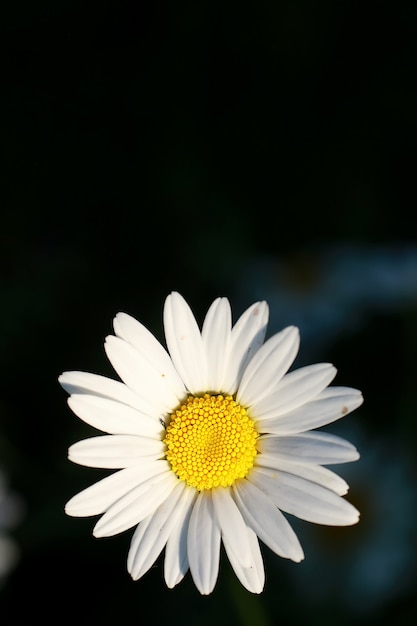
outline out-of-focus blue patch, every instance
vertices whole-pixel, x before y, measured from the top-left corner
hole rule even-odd
[[[17,563],[19,551],[16,543],[9,534],[9,530],[13,528],[21,519],[23,512],[23,504],[20,497],[10,491],[7,486],[6,477],[3,471],[0,469],[0,587],[5,578]]]
[[[380,610],[396,597],[408,591],[416,575],[415,548],[415,521],[417,514],[417,493],[415,489],[416,478],[410,451],[402,444],[393,445],[392,440],[376,438],[371,441],[356,425],[353,429],[345,426],[338,434],[348,437],[363,453],[359,461],[330,468],[344,477],[351,487],[346,497],[360,510],[361,518],[358,525],[344,529],[306,524],[300,524],[299,532],[305,552],[306,559],[299,567],[290,569],[295,586],[303,591],[303,596],[315,605],[335,600],[348,611],[365,614]]]
[[[253,258],[242,270],[237,298],[242,300],[242,309],[249,301],[266,300],[270,307],[269,333],[274,333],[291,323],[300,328],[304,351],[313,350],[319,344],[321,349],[324,343],[331,341],[343,334],[360,330],[372,314],[394,311],[406,306],[417,305],[417,246],[392,245],[378,246],[352,245],[343,244],[311,252],[300,252],[290,259],[283,260],[278,257]]]

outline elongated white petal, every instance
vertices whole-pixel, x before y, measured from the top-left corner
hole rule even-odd
[[[148,457],[154,459],[162,458],[164,454],[164,445],[161,440],[143,437],[127,435],[106,435],[82,440],[72,445],[69,449],[68,458],[73,462],[83,465],[92,467],[113,469],[124,468],[136,465],[144,458]]]
[[[91,395],[83,394],[73,395],[68,399],[68,403],[73,412],[81,419],[88,424],[104,432],[112,434],[128,434],[161,439],[164,429],[159,421],[131,407],[109,399]]]
[[[239,509],[232,496],[230,488],[213,489],[212,495],[215,512],[220,525],[223,543],[229,559],[238,577],[246,588],[255,593],[261,593],[264,582],[264,575],[263,564],[258,542],[255,534],[246,524]]]
[[[314,463],[324,465],[349,462],[358,460],[359,454],[354,446],[349,442],[342,438],[332,434],[321,432],[308,432],[306,433],[290,436],[280,436],[266,435],[258,439],[257,443],[257,447],[260,452],[279,456],[281,458],[291,460],[298,460],[307,463]]]
[[[234,498],[246,522],[258,536],[272,551],[281,556],[297,562],[301,561],[304,557],[302,549],[297,537],[286,519],[269,498],[254,484],[246,479],[242,479],[235,482],[232,487]]]
[[[252,553],[246,540],[247,536],[246,531],[247,526],[243,519],[242,515],[231,495],[230,488],[220,488],[212,490],[212,497],[216,516],[220,526],[223,542],[238,558],[243,567],[247,568],[251,566],[252,560]]]
[[[219,567],[220,549],[221,538],[220,527],[214,512],[213,504],[210,492],[202,491],[198,495],[194,504],[189,523],[187,547],[188,557],[191,574],[195,584],[201,594],[206,595],[210,593],[213,589],[217,579]]]
[[[223,386],[223,391],[232,395],[236,392],[244,371],[248,363],[264,342],[267,326],[269,311],[268,306],[266,302],[256,302],[243,313],[232,328],[230,353],[226,370],[224,375]]]
[[[343,417],[361,405],[363,401],[362,393],[357,390],[345,387],[329,387],[323,391],[313,400],[286,414],[275,418],[263,419],[257,420],[257,428],[260,432],[271,433],[279,435],[287,435],[301,433],[308,430],[317,428],[335,421]]]
[[[273,454],[262,453],[258,455],[255,460],[256,466],[261,467],[292,473],[333,491],[339,495],[344,495],[348,492],[349,487],[345,480],[327,468],[310,463],[303,463],[292,460],[284,459]]]
[[[263,561],[259,545],[258,539],[254,531],[249,527],[245,527],[245,536],[241,536],[243,550],[251,554],[251,562],[248,567],[239,560],[239,555],[233,551],[228,543],[223,540],[227,556],[238,578],[243,586],[250,592],[259,594],[263,590],[265,579],[265,575]]]
[[[202,329],[202,339],[206,356],[207,366],[207,391],[215,391],[219,392],[223,390],[224,373],[227,366],[230,348],[231,336],[231,311],[229,301],[225,298],[217,298],[210,307],[205,318]]]
[[[143,576],[153,564],[158,557],[165,545],[173,527],[174,527],[181,512],[181,497],[187,485],[182,481],[178,481],[176,485],[168,496],[156,510],[156,511],[141,521],[136,529],[132,538],[128,555],[127,566],[129,572],[133,580],[137,580]]]
[[[257,419],[262,419],[273,418],[293,410],[317,396],[334,378],[337,371],[335,367],[327,363],[320,363],[295,370],[284,376],[275,388],[261,400],[253,403],[252,410],[253,416]]]
[[[167,395],[170,400],[173,394],[178,404],[186,394],[184,385],[176,370],[168,353],[152,333],[144,326],[132,317],[124,313],[118,313],[114,319],[114,328],[116,335],[131,344],[141,355],[144,360],[149,363],[149,368],[156,373],[157,378],[161,384],[162,388],[167,388]]]
[[[140,409],[142,405],[136,394],[123,383],[106,377],[86,372],[74,371],[69,371],[63,373],[57,380],[65,390],[70,394],[82,394],[95,395],[111,399],[135,408]]]
[[[291,326],[286,328],[266,341],[250,361],[242,377],[236,396],[238,402],[245,406],[250,406],[259,401],[270,392],[271,387],[277,385],[292,363],[298,351],[299,343],[299,333],[296,327]]]
[[[167,346],[175,367],[177,371],[190,393],[198,393],[208,390],[208,378],[205,351],[200,331],[194,316],[189,306],[180,294],[173,292],[166,299],[163,318]]]
[[[170,467],[166,461],[144,460],[142,463],[130,468],[123,469],[105,478],[83,490],[68,501],[65,508],[66,514],[77,517],[86,517],[100,514],[107,510],[111,505],[124,495],[132,490],[147,478],[158,474]]]
[[[196,489],[188,488],[183,495],[180,508],[180,515],[167,541],[165,552],[164,571],[165,582],[169,588],[173,588],[183,579],[189,568],[187,549],[187,543],[189,522],[192,510],[197,494]]]
[[[178,480],[170,469],[162,473],[159,473],[143,481],[128,493],[118,499],[115,503],[111,505],[97,523],[93,531],[94,536],[99,537],[111,536],[122,532],[130,528],[138,523],[154,512],[168,496],[176,484]]]
[[[151,366],[148,360],[129,343],[118,337],[111,335],[106,337],[105,346],[106,353],[112,365],[120,377],[135,393],[143,401],[143,411],[157,417],[166,412],[171,412],[178,404],[177,392],[178,386],[175,379],[171,380],[168,370],[162,366],[157,370]]]
[[[250,475],[250,481],[264,491],[277,507],[304,520],[321,524],[339,526],[351,525],[357,523],[359,519],[359,513],[351,504],[333,492],[318,485],[293,474],[269,470],[261,468],[254,468]]]

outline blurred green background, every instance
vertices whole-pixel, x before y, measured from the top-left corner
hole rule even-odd
[[[416,515],[417,305],[416,160],[416,3],[408,2],[261,1],[257,2],[54,2],[43,0],[3,6],[0,23],[2,54],[1,144],[3,156],[1,258],[0,536],[0,597],[1,624],[56,623],[68,617],[80,624],[252,625],[301,624],[412,624],[416,613]],[[264,594],[254,597],[239,586],[223,557],[215,593],[205,599],[194,588],[189,575],[173,592],[166,589],[160,560],[141,581],[133,583],[125,570],[131,531],[110,539],[95,540],[90,534],[95,520],[67,518],[62,507],[73,494],[105,475],[101,471],[74,466],[65,459],[69,444],[92,434],[69,410],[56,378],[63,370],[80,369],[113,376],[102,346],[116,312],[123,310],[138,318],[162,340],[162,302],[171,290],[181,291],[200,320],[214,297],[229,296],[236,317],[256,299],[267,299],[271,307],[270,335],[289,323],[299,324],[303,338],[297,364],[331,360],[340,369],[335,383],[360,388],[366,399],[362,408],[328,430],[344,434],[359,447],[362,460],[339,471],[351,483],[349,498],[363,513],[358,527],[330,529],[293,521],[307,556],[302,564],[289,563],[264,550],[267,578]]]

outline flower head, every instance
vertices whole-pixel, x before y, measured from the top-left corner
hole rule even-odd
[[[278,555],[298,562],[304,558],[302,548],[284,513],[292,514],[304,520],[326,525],[349,525],[358,522],[358,511],[342,497],[349,490],[346,482],[323,465],[354,461],[360,457],[353,445],[334,435],[313,430],[338,419],[355,409],[364,401],[359,391],[345,387],[328,387],[337,370],[326,362],[288,372],[300,347],[298,329],[290,326],[264,342],[268,317],[268,305],[259,301],[246,310],[233,326],[230,306],[227,298],[217,298],[211,305],[200,329],[190,308],[180,294],[173,292],[165,299],[164,328],[168,352],[141,323],[121,312],[114,319],[115,336],[106,337],[106,354],[122,382],[85,372],[65,372],[58,380],[70,395],[68,402],[73,412],[88,424],[108,434],[80,441],[69,448],[69,460],[90,467],[120,469],[70,499],[65,508],[69,516],[101,516],[93,530],[96,537],[111,536],[136,526],[128,556],[128,570],[135,581],[145,574],[165,548],[164,574],[167,587],[175,587],[189,570],[200,593],[209,595],[217,580],[221,541],[239,581],[251,592],[261,593],[264,583],[264,568],[258,538]]]

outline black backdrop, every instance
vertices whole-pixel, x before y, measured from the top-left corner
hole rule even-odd
[[[233,584],[224,558],[215,594],[203,600],[188,578],[174,591],[165,590],[160,562],[138,583],[132,583],[124,569],[130,534],[98,542],[91,537],[92,521],[65,518],[62,505],[77,491],[103,474],[70,465],[66,459],[67,446],[91,432],[69,413],[56,379],[63,369],[83,369],[112,375],[101,346],[116,311],[124,310],[139,318],[162,339],[161,306],[171,289],[182,291],[200,319],[213,297],[226,294],[240,314],[264,279],[258,259],[303,271],[303,285],[319,250],[353,245],[371,250],[392,247],[400,254],[415,247],[416,54],[415,3],[302,1],[220,2],[40,2],[10,4],[1,10],[2,71],[1,126],[2,130],[1,327],[0,465],[11,487],[25,502],[21,521],[8,531],[20,549],[20,560],[0,588],[1,611],[7,623],[25,623],[33,617],[48,625],[70,616],[80,623],[125,623],[250,624],[303,623],[314,618],[324,623],[378,622],[387,615],[399,624],[409,624],[415,611],[413,570],[403,567],[404,585],[363,608],[352,607],[332,592],[316,600],[293,582],[293,567],[266,553],[268,572],[266,592],[257,599]],[[413,300],[392,310],[370,308],[362,327],[348,336],[341,334],[316,354],[318,359],[335,361],[344,377],[339,383],[363,388],[367,401],[358,421],[369,439],[384,435],[382,466],[395,453],[411,458],[411,478],[415,477],[415,407],[416,293]],[[306,584],[315,589],[320,576],[322,560]],[[350,535],[343,530],[334,535],[335,551]],[[388,508],[392,489],[382,494]],[[375,575],[387,566],[375,563]],[[409,517],[411,508],[398,513]]]

